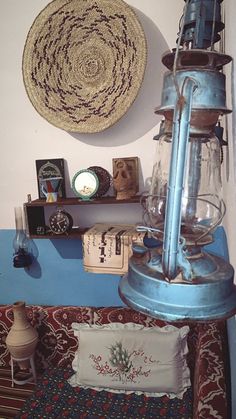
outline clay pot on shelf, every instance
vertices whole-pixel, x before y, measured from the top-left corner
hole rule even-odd
[[[6,345],[12,357],[17,360],[18,366],[22,369],[29,368],[29,360],[22,361],[18,361],[25,358],[30,358],[34,353],[38,340],[38,334],[36,330],[32,326],[28,320],[26,315],[25,302],[21,301],[16,301],[13,305],[14,322],[7,336],[6,341]]]

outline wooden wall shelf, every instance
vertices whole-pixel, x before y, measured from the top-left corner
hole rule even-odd
[[[85,232],[89,227],[85,228],[81,228],[75,227],[67,234],[56,234],[50,231],[46,224],[45,217],[45,207],[52,207],[53,211],[57,207],[77,206],[94,205],[103,205],[130,204],[136,204],[140,202],[141,197],[137,195],[131,198],[122,200],[118,200],[113,196],[109,196],[87,200],[82,200],[78,198],[60,198],[57,202],[53,203],[49,203],[44,199],[37,199],[30,202],[24,203],[24,207],[26,223],[26,228],[27,236],[31,238],[44,239],[48,238],[53,239],[68,238],[66,239],[80,238]]]
[[[137,195],[133,197],[128,199],[118,200],[113,196],[109,196],[98,198],[86,200],[84,200],[77,198],[59,198],[57,202],[50,203],[46,202],[46,199],[37,199],[30,202],[23,204],[27,207],[42,206],[58,206],[63,205],[61,206],[78,205],[86,205],[107,204],[120,204],[135,203],[139,203],[141,198],[140,195]]]

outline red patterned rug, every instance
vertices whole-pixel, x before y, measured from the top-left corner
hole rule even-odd
[[[0,419],[5,419],[12,418],[16,417],[19,413],[24,404],[26,399],[31,396],[35,388],[35,383],[29,383],[22,385],[13,384],[15,385],[12,388],[11,372],[10,368],[5,367],[1,367],[0,370]],[[25,373],[19,371],[17,374],[17,379],[22,380],[25,378]]]

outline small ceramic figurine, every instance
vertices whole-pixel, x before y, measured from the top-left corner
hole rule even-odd
[[[129,198],[135,195],[136,193],[136,186],[131,173],[130,172],[128,165],[125,160],[119,159],[116,162],[116,166],[114,171],[113,182],[114,189],[116,190],[117,196],[116,194],[116,199],[120,200]]]

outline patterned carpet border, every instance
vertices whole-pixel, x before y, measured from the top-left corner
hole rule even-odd
[[[135,394],[117,394],[104,391],[98,392],[94,390],[80,388],[78,387],[74,388],[69,385],[67,380],[73,373],[72,369],[54,369],[48,370],[38,384],[36,390],[33,394],[26,402],[21,412],[16,419],[37,419],[41,418],[54,419],[61,419],[65,417],[72,419],[82,419],[86,418],[91,419],[163,419],[192,419],[192,393],[190,388],[185,394],[183,400],[177,399],[170,399],[166,396],[159,398],[148,397],[143,395],[139,396]]]

